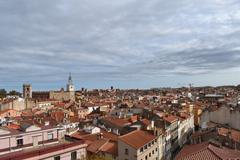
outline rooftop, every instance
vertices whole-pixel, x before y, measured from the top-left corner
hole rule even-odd
[[[228,137],[236,142],[239,142],[240,144],[240,131],[232,129],[222,128],[218,128],[218,134],[225,137],[230,136]]]
[[[170,123],[173,123],[179,119],[175,116],[171,115],[167,115],[163,117],[164,120]]]
[[[50,146],[45,146],[30,150],[27,150],[14,152],[14,154],[10,153],[0,156],[0,160],[20,160],[30,158],[41,156],[45,154],[47,154],[58,151],[77,146],[79,146],[79,148],[83,147],[87,147],[86,146],[82,141],[78,141],[73,143],[65,142],[59,144],[55,144]]]
[[[175,159],[178,160],[194,160],[192,159],[201,160],[220,160],[235,159],[240,158],[240,151],[233,150],[225,148],[221,148],[213,145],[209,143],[200,143],[202,144],[191,145],[185,146],[179,153],[176,157]]]
[[[136,130],[134,131],[129,133],[125,135],[119,137],[119,141],[120,140],[127,144],[136,149],[140,149],[139,148],[144,146],[146,144],[152,141],[156,138],[155,136],[145,131],[140,130]]]

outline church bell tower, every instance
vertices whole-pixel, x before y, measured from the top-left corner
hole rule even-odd
[[[74,92],[74,85],[73,85],[71,73],[69,73],[69,75],[67,87],[67,91],[70,92]]]

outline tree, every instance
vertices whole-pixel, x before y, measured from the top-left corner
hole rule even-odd
[[[99,155],[89,155],[84,159],[83,160],[111,160],[112,159],[106,158],[107,157],[99,156]],[[81,160],[82,160],[82,159]]]
[[[0,89],[0,98],[5,98],[7,94],[7,91],[4,89]]]
[[[14,90],[11,91],[7,94],[10,95],[21,96],[21,93]]]
[[[238,85],[237,86],[237,90],[240,91],[240,84]]]

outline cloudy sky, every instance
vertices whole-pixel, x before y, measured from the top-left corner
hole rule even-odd
[[[0,0],[0,88],[21,90],[22,83],[32,83],[34,90],[57,89],[65,86],[69,72],[72,72],[74,82],[77,88],[83,87],[90,88],[107,88],[112,85],[118,88],[137,88],[166,87],[170,86],[175,87],[186,85],[191,82],[196,86],[209,85],[240,84],[240,0],[234,0],[20,0]]]

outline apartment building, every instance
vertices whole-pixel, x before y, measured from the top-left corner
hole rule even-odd
[[[64,137],[65,130],[62,129],[58,127],[53,127],[47,124],[44,126],[39,126],[27,124],[15,125],[17,124],[11,124],[3,128],[2,126],[0,129],[0,155],[5,154],[10,152],[14,152],[26,149],[49,145],[51,144],[58,143],[60,139]]]
[[[165,155],[165,159],[170,159],[176,151],[179,146],[178,143],[178,128],[179,122],[178,117],[171,115],[167,115],[163,117],[163,118],[165,122],[165,128],[167,132],[166,141],[166,145],[165,150],[166,148]]]
[[[145,131],[140,130],[136,130],[134,131],[129,133],[125,135],[119,137],[118,144],[118,160],[154,160],[158,159],[158,148],[157,137]]]

